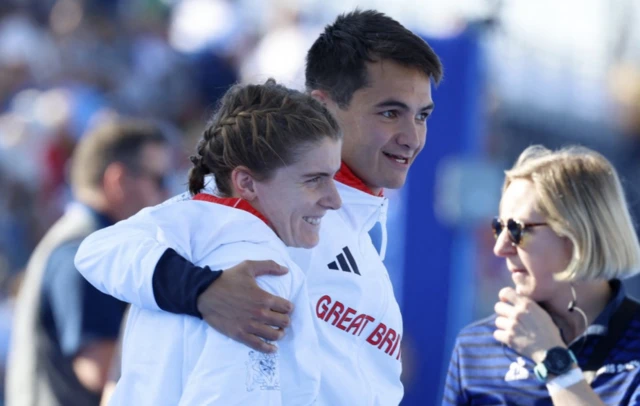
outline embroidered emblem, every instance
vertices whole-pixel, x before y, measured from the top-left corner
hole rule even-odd
[[[278,364],[278,353],[266,354],[254,351],[250,351],[248,354],[250,359],[246,362],[247,370],[246,385],[248,393],[256,389],[265,390],[280,390],[279,376],[277,368]]]
[[[529,371],[525,367],[526,363],[522,357],[518,357],[516,361],[511,363],[508,371],[505,375],[505,381],[511,381],[529,379]]]

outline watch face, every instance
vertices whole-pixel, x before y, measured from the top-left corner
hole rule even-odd
[[[551,348],[547,353],[544,363],[547,368],[549,372],[555,375],[560,375],[566,372],[571,367],[572,361],[571,357],[566,349],[560,348]]]

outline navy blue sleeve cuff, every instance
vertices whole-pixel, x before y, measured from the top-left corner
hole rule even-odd
[[[185,259],[172,249],[167,249],[156,265],[152,280],[153,292],[157,304],[163,311],[203,318],[197,308],[197,298],[205,290],[221,275],[223,271],[213,271],[208,267],[199,267]]]

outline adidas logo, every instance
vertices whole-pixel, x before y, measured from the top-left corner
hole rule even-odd
[[[345,247],[341,250],[344,251],[337,256],[337,261],[334,261],[328,264],[328,268],[334,270],[341,270],[345,272],[352,272],[358,275],[360,275],[359,269],[348,247]]]

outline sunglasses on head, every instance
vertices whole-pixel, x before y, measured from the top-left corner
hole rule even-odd
[[[508,235],[514,246],[519,245],[522,241],[522,237],[525,231],[530,228],[547,225],[547,223],[525,223],[512,219],[508,219],[506,222],[506,228],[508,232]],[[505,228],[505,224],[499,217],[495,217],[492,222],[492,227],[495,239],[497,239]]]

